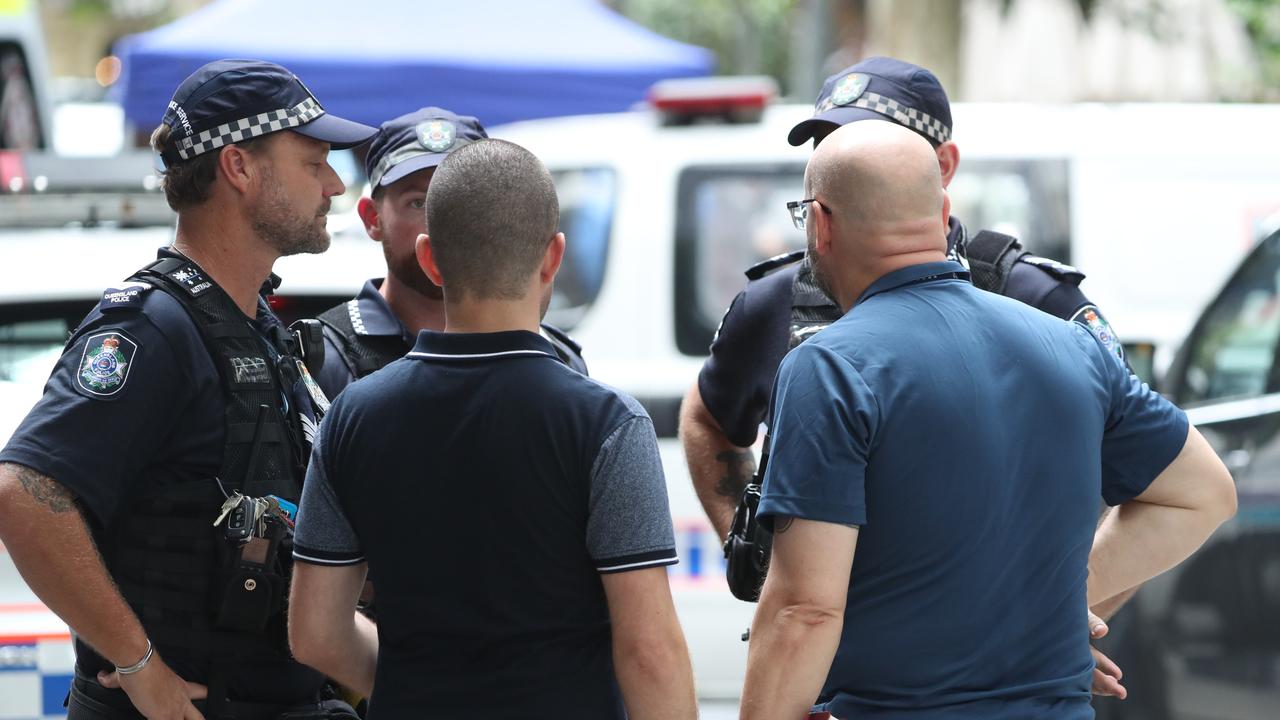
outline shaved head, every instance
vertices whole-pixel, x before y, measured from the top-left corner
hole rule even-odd
[[[843,126],[829,135],[813,154],[806,172],[806,182],[810,197],[824,197],[830,209],[844,212],[853,223],[877,226],[924,220],[934,222],[942,208],[942,181],[938,161],[932,146],[918,134],[898,124],[886,121],[861,121]]]
[[[890,121],[861,121],[842,126],[826,137],[812,155],[805,172],[806,196],[815,198],[826,212],[811,212],[808,231],[811,261],[820,284],[847,309],[865,287],[883,274],[907,265],[944,259],[946,250],[946,220],[949,210],[936,151],[921,135]],[[839,297],[855,291],[853,297]]]

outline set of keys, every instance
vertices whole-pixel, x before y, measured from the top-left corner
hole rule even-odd
[[[293,517],[296,513],[296,506],[275,496],[260,498],[244,496],[237,491],[232,493],[222,505],[218,516],[213,523],[214,528],[226,522],[224,533],[227,540],[239,543],[248,541],[251,537],[267,537],[267,523],[272,517],[291,528],[294,524]]]

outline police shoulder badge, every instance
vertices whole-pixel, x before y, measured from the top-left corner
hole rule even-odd
[[[1085,305],[1076,312],[1071,319],[1084,325],[1102,344],[1106,348],[1120,359],[1124,361],[1124,351],[1121,343],[1109,323],[1102,315],[1095,305]]]
[[[453,146],[456,138],[456,130],[451,122],[443,120],[431,120],[418,126],[418,138],[421,145],[429,151],[438,153],[446,151]]]
[[[852,103],[865,92],[869,80],[868,76],[862,73],[851,73],[838,80],[832,90],[831,97],[832,103],[837,106],[845,106]]]
[[[110,397],[116,395],[123,389],[138,347],[137,343],[119,330],[93,334],[87,338],[77,374],[76,383],[81,390],[94,397]]]

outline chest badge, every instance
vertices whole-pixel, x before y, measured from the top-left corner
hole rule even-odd
[[[107,397],[117,394],[125,385],[138,345],[120,331],[93,334],[87,340],[76,380],[80,389],[94,396]]]

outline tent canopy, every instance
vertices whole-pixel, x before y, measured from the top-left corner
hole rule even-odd
[[[595,0],[468,0],[461,2],[422,0],[218,0],[168,25],[122,39],[115,50],[124,66],[114,92],[129,122],[144,132],[158,124],[176,87],[205,62],[232,57],[263,59],[284,65],[301,78],[328,111],[372,126],[423,106],[434,105],[478,117],[486,126],[539,117],[623,111],[644,98],[645,89],[658,79],[707,75],[715,65],[711,52],[662,37],[622,17]]]

